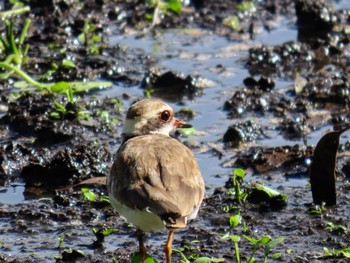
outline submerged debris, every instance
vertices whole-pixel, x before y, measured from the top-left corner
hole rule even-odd
[[[245,152],[240,153],[236,158],[234,164],[230,165],[246,168],[253,168],[255,172],[259,173],[263,173],[274,169],[283,167],[287,171],[291,171],[301,166],[307,166],[305,160],[311,156],[313,152],[312,146],[305,147],[298,145],[293,146],[286,146],[271,148],[265,148],[257,147],[251,148]]]

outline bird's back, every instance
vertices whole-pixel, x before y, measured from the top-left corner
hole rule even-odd
[[[148,211],[160,217],[168,228],[177,228],[184,227],[188,219],[194,218],[203,199],[204,195],[204,183],[199,168],[191,151],[177,140],[165,135],[157,134],[138,136],[126,141],[119,149],[108,180],[109,192],[122,204],[132,209],[144,211]]]

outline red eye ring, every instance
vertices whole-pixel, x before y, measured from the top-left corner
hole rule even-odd
[[[166,110],[162,112],[160,116],[160,119],[166,122],[171,118],[171,113],[167,110]]]

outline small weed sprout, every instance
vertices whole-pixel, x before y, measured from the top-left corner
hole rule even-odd
[[[154,90],[152,89],[145,89],[144,92],[145,97],[147,98],[151,98],[152,94],[153,92],[154,94]]]
[[[82,33],[78,36],[78,40],[82,43],[84,44],[87,49],[88,54],[90,54],[95,55],[100,53],[100,48],[101,50],[102,45],[98,45],[102,42],[102,38],[101,36],[97,34],[96,29],[97,28],[95,24],[91,23],[89,20],[85,20],[83,29]]]
[[[330,222],[328,222],[326,227],[325,228],[326,230],[330,230],[331,232],[340,233],[344,233],[348,230],[347,229],[345,226],[341,225],[335,225],[334,223]]]
[[[330,257],[339,259],[343,258],[350,259],[350,249],[349,247],[338,249],[334,249],[334,248],[330,251],[328,248],[324,247],[323,250],[324,250],[324,254],[320,257],[322,258],[326,257]]]
[[[106,237],[115,232],[117,232],[118,231],[114,228],[108,228],[104,225],[98,228],[93,228],[92,231],[96,238],[97,239],[93,242],[92,246],[96,248],[102,247],[102,243],[104,242],[105,238]]]
[[[90,201],[90,202],[94,202],[96,199],[96,194],[91,191],[90,189],[86,188],[81,188],[81,190],[83,194],[84,199]]]
[[[321,205],[317,205],[314,207],[312,207],[309,211],[311,215],[319,215],[324,213],[328,210],[327,209],[325,206],[325,202],[321,202],[323,203]]]
[[[146,19],[152,21],[151,24],[150,29],[154,28],[153,27],[161,22],[161,17],[165,15],[179,14],[180,13],[182,9],[182,5],[181,0],[147,0],[146,2],[151,9],[153,9],[153,13],[152,14],[148,14],[146,15]]]
[[[259,246],[263,246],[264,248],[264,257],[263,262],[265,263],[267,262],[267,258],[270,253],[272,248],[274,248],[284,240],[284,238],[278,237],[280,238],[273,239],[268,235],[262,237],[258,239],[254,239],[248,236],[244,235],[243,236],[243,237],[253,244],[253,250],[248,260],[247,259],[247,263],[250,263],[255,262],[254,256]]]

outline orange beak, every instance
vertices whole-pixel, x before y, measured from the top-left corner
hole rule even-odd
[[[187,124],[187,123],[181,120],[174,118],[174,127],[175,129],[180,128],[191,128],[192,126],[191,124]]]

